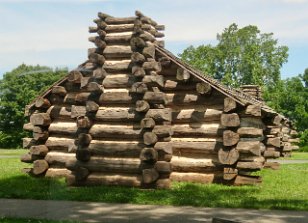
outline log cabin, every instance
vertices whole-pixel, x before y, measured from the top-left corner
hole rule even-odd
[[[243,86],[239,89],[232,89],[223,85],[218,81],[185,63],[164,48],[163,34],[164,26],[157,23],[137,10],[134,17],[116,18],[103,13],[98,13],[98,18],[94,20],[97,26],[89,28],[89,32],[97,34],[89,39],[96,47],[88,49],[88,59],[57,82],[26,108],[25,114],[30,121],[23,128],[32,132],[32,138],[24,138],[22,146],[30,151],[21,157],[21,161],[33,163],[33,167],[24,171],[34,176],[57,177],[66,177],[68,185],[80,186],[103,185],[117,185],[147,188],[169,188],[172,181],[206,183],[223,183],[233,185],[257,184],[261,182],[261,178],[252,173],[263,168],[268,158],[277,158],[283,155],[289,155],[295,147],[291,145],[292,137],[297,133],[292,130],[290,121],[266,105],[262,100],[260,89],[256,86],[250,85]]]

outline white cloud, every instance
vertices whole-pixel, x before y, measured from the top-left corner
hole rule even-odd
[[[62,3],[60,2],[65,3],[81,3],[94,2],[98,2],[111,1],[109,0],[0,0],[0,3],[15,3],[13,2],[18,3],[31,2],[38,3],[43,2],[47,2],[54,3],[52,2]]]
[[[283,2],[290,3],[307,3],[308,1],[308,0],[282,0]]]

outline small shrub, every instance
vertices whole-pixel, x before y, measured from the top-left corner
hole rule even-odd
[[[304,130],[300,135],[300,141],[299,145],[300,147],[300,151],[304,152],[308,152],[308,129]]]

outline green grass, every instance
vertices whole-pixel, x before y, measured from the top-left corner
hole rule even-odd
[[[16,218],[1,218],[0,216],[0,222],[3,223],[79,223],[75,221],[63,221],[47,220],[42,220],[32,219]]]
[[[28,151],[25,149],[0,149],[0,156],[18,156],[26,153]]]
[[[61,200],[90,201],[117,203],[150,204],[161,205],[173,205],[177,206],[186,205],[206,207],[254,208],[302,210],[308,210],[308,164],[296,164],[282,165],[280,170],[276,171],[265,169],[260,173],[263,177],[263,184],[259,186],[247,186],[237,187],[214,184],[208,185],[185,183],[174,183],[170,190],[146,190],[134,188],[112,187],[105,186],[93,187],[67,187],[65,183],[64,179],[59,179],[33,178],[21,173],[20,168],[30,166],[21,162],[17,159],[1,159],[0,166],[0,198],[36,199]]]
[[[280,159],[289,160],[308,160],[308,152],[292,152],[292,153],[291,157],[280,158]]]

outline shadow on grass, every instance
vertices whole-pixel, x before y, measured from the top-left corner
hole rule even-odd
[[[147,189],[129,188],[114,186],[80,187],[67,187],[64,179],[33,178],[26,175],[23,175],[0,179],[0,197],[5,198],[60,200],[89,201],[94,201],[112,203],[126,203],[143,204],[166,205],[182,206],[186,205],[204,207],[222,207],[255,208],[297,209],[299,206],[308,208],[304,201],[294,200],[260,200],[255,196],[261,189],[258,187],[247,186],[243,187],[236,187],[221,185],[206,185],[186,183],[174,183],[171,190],[161,190]]]

